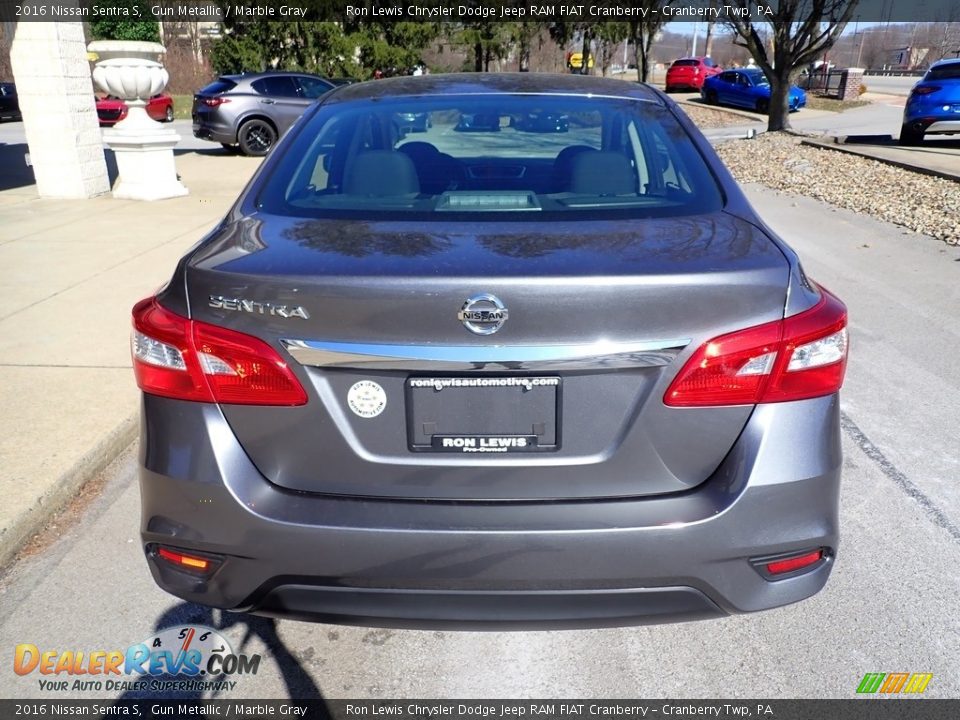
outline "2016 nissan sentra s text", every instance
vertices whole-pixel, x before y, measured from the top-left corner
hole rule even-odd
[[[162,589],[195,603],[272,615],[368,625],[473,627],[598,626],[704,618],[772,608],[804,599],[823,588],[837,554],[840,456],[838,396],[847,356],[846,310],[839,300],[805,276],[795,254],[760,221],[701,134],[667,96],[645,86],[585,77],[499,74],[400,78],[346,86],[323,96],[276,147],[223,221],[183,258],[169,284],[133,309],[133,364],[143,395],[141,458],[142,536],[149,568]],[[565,133],[530,132],[522,121],[534,114],[566,117]],[[407,135],[394,119],[427,112],[426,132]],[[484,118],[464,134],[463,118]]]

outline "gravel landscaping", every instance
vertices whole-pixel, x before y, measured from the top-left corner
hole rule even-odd
[[[917,173],[869,159],[799,144],[802,138],[788,133],[764,133],[751,140],[734,140],[718,145],[716,150],[736,179],[742,183],[759,183],[775,189],[803,195],[880,219],[941,240],[950,245],[960,245],[960,183]]]
[[[764,118],[759,116],[752,118],[746,115],[698,105],[682,101],[679,106],[698,127],[702,129],[749,125],[754,123],[765,122]]]

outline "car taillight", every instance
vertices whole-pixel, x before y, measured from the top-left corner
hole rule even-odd
[[[233,404],[294,406],[306,404],[307,397],[303,387],[277,352],[262,340],[239,332],[182,317],[165,309],[153,298],[146,298],[133,307],[133,330],[131,341],[134,371],[138,386],[146,393],[190,401]]]
[[[793,401],[828,395],[840,390],[844,377],[848,347],[846,307],[839,299],[821,287],[821,299],[813,308],[794,316],[727,334],[704,343],[687,362],[671,384],[664,397],[664,404],[674,407],[719,406]]]
[[[922,86],[918,87],[915,87],[911,92],[912,95],[927,95],[938,91],[942,88],[938,86]]]
[[[215,108],[223,104],[231,102],[230,98],[216,97],[210,98],[203,98],[201,102],[205,105],[209,107]]]

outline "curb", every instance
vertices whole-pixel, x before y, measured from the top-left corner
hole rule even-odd
[[[0,535],[0,569],[6,569],[15,557],[36,533],[44,529],[51,517],[68,505],[81,487],[101,472],[125,449],[135,440],[139,425],[139,409],[132,412],[111,430],[68,470],[59,476],[48,491],[35,499],[33,506],[10,524]]]
[[[960,174],[937,170],[913,164],[906,161],[880,157],[838,143],[812,139],[803,139],[800,143],[818,148],[853,155],[921,174],[953,181],[960,182]]]

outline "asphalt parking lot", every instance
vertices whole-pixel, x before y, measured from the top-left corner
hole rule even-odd
[[[847,382],[843,392],[845,470],[842,503],[842,540],[836,570],[825,590],[807,602],[765,613],[697,623],[590,631],[483,633],[399,631],[321,625],[229,615],[181,603],[153,586],[137,540],[139,509],[132,447],[104,475],[102,493],[52,531],[49,542],[18,562],[0,581],[0,648],[27,642],[46,648],[108,649],[125,647],[153,635],[156,629],[186,622],[220,627],[236,648],[265,657],[258,674],[241,678],[227,697],[678,697],[851,697],[866,672],[933,672],[927,697],[960,697],[960,616],[957,612],[960,554],[960,461],[955,434],[960,392],[955,360],[960,351],[955,309],[960,306],[958,250],[869,218],[752,186],[748,193],[763,217],[802,254],[807,271],[842,297],[849,305],[852,350]],[[43,697],[37,678],[0,673],[0,697]],[[75,697],[103,697],[104,692],[76,692]]]

